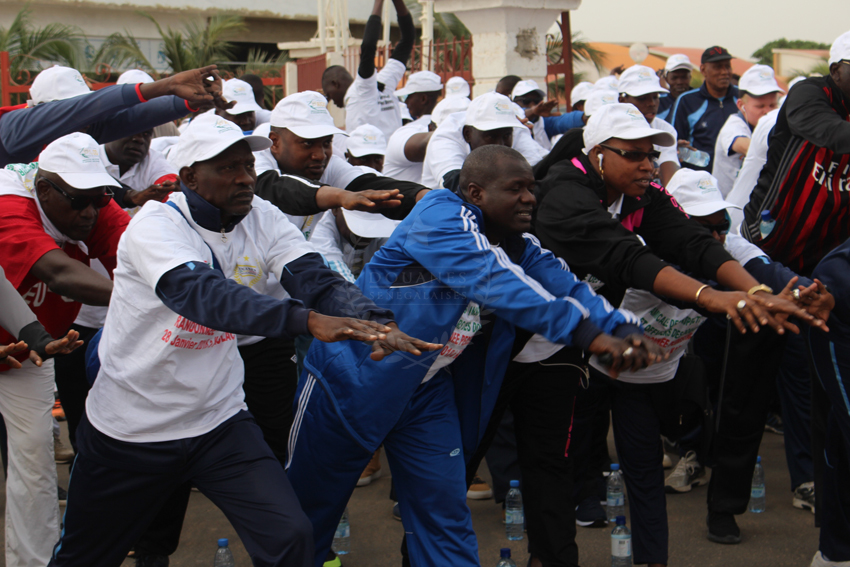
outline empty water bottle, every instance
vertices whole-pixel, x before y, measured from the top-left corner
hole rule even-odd
[[[235,567],[235,564],[233,556],[229,547],[229,542],[227,538],[222,538],[218,540],[218,548],[216,551],[214,559],[214,567]]]
[[[631,567],[632,563],[632,556],[631,535],[630,531],[626,526],[626,520],[625,516],[621,515],[615,518],[616,526],[611,533],[611,567]]]
[[[523,539],[524,514],[522,496],[519,487],[519,480],[510,480],[510,489],[506,497],[506,508],[505,512],[506,524],[506,531],[507,539],[513,541],[518,541]]]
[[[775,225],[775,220],[771,216],[770,211],[765,210],[761,212],[760,231],[761,239],[765,239],[772,231]]]
[[[748,508],[749,511],[755,513],[761,513],[765,511],[766,507],[766,500],[764,476],[764,472],[761,463],[761,457],[759,456],[754,470],[751,488],[751,495]]]
[[[346,507],[334,535],[332,546],[333,551],[338,555],[348,554],[350,551],[350,528],[348,512]]]
[[[502,548],[500,551],[500,556],[501,558],[497,566],[498,567],[516,567],[516,563],[511,559],[511,550],[508,548]]]
[[[698,167],[707,167],[710,161],[710,157],[708,153],[685,146],[679,146],[678,151],[679,160]]]
[[[609,522],[614,522],[617,517],[625,514],[625,505],[624,482],[618,464],[615,463],[611,465],[611,472],[607,480],[607,518]]]

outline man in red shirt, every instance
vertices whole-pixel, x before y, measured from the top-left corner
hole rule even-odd
[[[97,142],[86,134],[74,133],[57,140],[44,149],[37,164],[11,165],[0,171],[0,245],[4,252],[0,259],[7,278],[30,307],[49,334],[56,338],[63,336],[76,317],[82,303],[93,305],[108,305],[113,283],[89,267],[90,258],[98,258],[110,274],[115,266],[118,241],[130,218],[111,198],[111,188],[120,184],[105,171]],[[6,565],[10,567],[32,567],[47,565],[59,531],[56,469],[53,455],[51,409],[53,404],[54,367],[52,358],[39,367],[29,360],[27,350],[16,355],[23,367],[10,375],[0,366],[0,411],[7,425],[9,456],[6,508]],[[12,336],[0,329],[0,345],[15,342]]]

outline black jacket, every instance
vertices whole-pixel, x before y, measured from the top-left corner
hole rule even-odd
[[[316,194],[322,185],[320,183],[297,176],[286,174],[282,175],[275,169],[264,172],[259,176],[255,185],[255,194],[277,206],[283,213],[294,216],[306,216],[318,214],[323,211],[316,205]],[[399,189],[403,197],[399,207],[380,210],[383,215],[394,220],[403,220],[416,204],[416,195],[427,188],[417,183],[402,181],[369,173],[365,173],[352,181],[344,189],[351,191]]]
[[[839,89],[830,76],[809,78],[793,87],[781,109],[769,141],[767,160],[745,210],[745,221],[742,225],[742,235],[762,248],[773,260],[781,262],[801,274],[808,275],[827,253],[850,237],[850,101]],[[768,237],[762,240],[759,227],[763,210],[769,210],[776,223]]]
[[[666,265],[674,264],[686,272],[715,280],[717,269],[724,263],[733,259],[703,226],[688,217],[664,188],[653,183],[641,198],[624,197],[620,220],[614,220],[608,211],[607,196],[603,181],[591,166],[587,156],[582,153],[581,131],[570,131],[559,143],[558,154],[562,159],[554,163],[547,163],[536,193],[538,204],[534,230],[544,246],[568,263],[579,279],[591,275],[606,285],[600,292],[616,306],[629,286],[651,292],[657,275]],[[544,168],[538,168],[535,174],[542,174]]]

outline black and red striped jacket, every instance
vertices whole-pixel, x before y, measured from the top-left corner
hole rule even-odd
[[[819,261],[829,252],[850,237],[850,98],[843,94],[831,77],[811,77],[796,85],[789,94],[779,113],[776,124],[770,138],[767,162],[745,208],[745,221],[741,228],[745,237],[762,248],[775,261],[781,262],[801,275],[809,276]],[[761,212],[768,209],[776,223],[770,234],[763,240],[760,233]]]

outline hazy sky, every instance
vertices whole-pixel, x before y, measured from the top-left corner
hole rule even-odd
[[[850,29],[850,0],[586,0],[582,0],[581,8],[571,13],[572,32],[580,31],[587,40],[605,42],[658,42],[667,46],[706,47],[717,44],[725,47],[734,55],[747,58],[757,49],[769,41],[781,38],[819,41],[831,44],[835,38]]]

